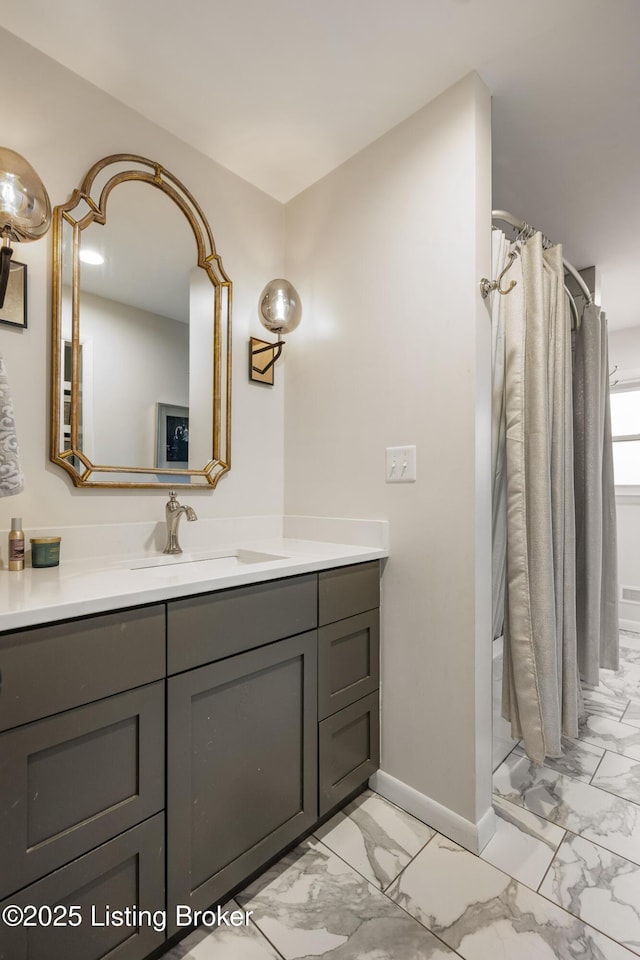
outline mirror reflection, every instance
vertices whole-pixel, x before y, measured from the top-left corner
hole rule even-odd
[[[77,485],[141,485],[201,483],[213,486],[229,466],[230,337],[229,332],[230,283],[215,252],[210,229],[194,199],[168,172],[141,158],[114,157],[96,164],[69,203],[54,210],[55,279],[54,304],[54,414],[52,459],[68,470]]]

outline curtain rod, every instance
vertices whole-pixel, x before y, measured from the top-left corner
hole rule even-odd
[[[520,220],[506,211],[500,210],[492,210],[492,220],[499,220],[507,223],[516,229],[520,232],[526,229],[533,229],[526,221]],[[563,264],[566,271],[572,275],[580,287],[585,297],[587,305],[593,304],[593,298],[591,293],[585,282],[576,269],[567,260],[563,259]]]

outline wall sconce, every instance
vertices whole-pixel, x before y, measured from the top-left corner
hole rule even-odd
[[[33,241],[43,236],[49,228],[51,217],[50,201],[41,179],[31,165],[19,154],[7,148],[0,147],[0,309],[4,304],[11,266],[12,242]]]
[[[269,282],[261,293],[258,304],[259,318],[264,327],[272,333],[277,334],[277,343],[270,343],[251,336],[249,347],[249,376],[251,380],[272,385],[274,381],[273,369],[282,352],[285,343],[281,335],[295,330],[300,323],[302,311],[299,295],[291,283],[284,279],[279,278]]]

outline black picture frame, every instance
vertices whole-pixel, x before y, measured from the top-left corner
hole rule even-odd
[[[4,303],[0,310],[0,323],[23,329],[27,329],[27,265],[18,261],[10,260],[10,271]]]
[[[188,407],[157,402],[156,467],[163,470],[180,469],[188,470],[188,441],[189,411]]]

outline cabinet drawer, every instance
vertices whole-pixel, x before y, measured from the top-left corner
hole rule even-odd
[[[379,613],[377,609],[322,627],[318,632],[318,698],[319,720],[323,719],[379,688]]]
[[[77,926],[0,927],[0,960],[140,960],[163,943],[166,933],[154,929],[153,922],[103,926],[107,905],[112,919],[115,911],[135,910],[161,911],[155,916],[160,927],[164,913],[164,816],[159,814],[34,884],[0,905],[0,910],[9,903],[22,907],[78,906],[82,922]]]
[[[3,867],[0,872],[0,896],[5,896],[61,866],[164,808],[164,680],[151,685],[21,727],[0,736],[0,846]]]
[[[160,605],[54,624],[0,636],[0,731],[163,678],[165,674],[164,625],[164,606]]]
[[[380,579],[379,560],[367,563],[321,572],[318,579],[318,596],[319,624],[323,625],[379,607]]]
[[[346,797],[378,769],[379,763],[379,713],[378,690],[321,722],[319,726],[319,812],[321,816]]]
[[[167,650],[169,674],[173,674],[210,662],[283,638],[314,629],[317,623],[317,577],[313,574],[194,597],[169,603],[167,621],[168,635]]]

